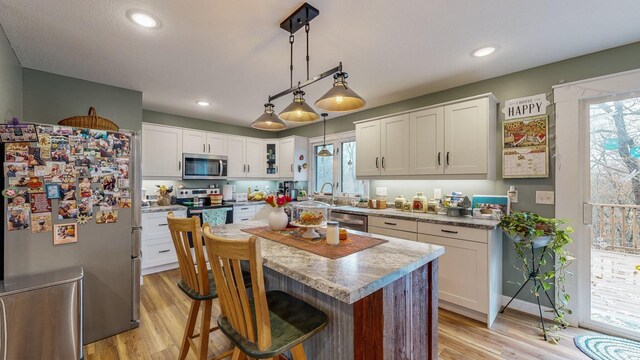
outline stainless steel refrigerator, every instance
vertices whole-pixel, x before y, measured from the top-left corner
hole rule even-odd
[[[129,181],[131,201],[131,208],[119,208],[117,222],[108,224],[97,224],[95,217],[97,208],[94,209],[94,217],[85,224],[78,224],[77,233],[77,242],[63,245],[53,245],[52,232],[34,233],[29,229],[8,232],[7,199],[3,199],[3,239],[4,283],[9,284],[30,275],[40,274],[76,266],[82,266],[84,272],[83,287],[83,315],[84,321],[83,342],[87,344],[139,326],[139,313],[141,214],[141,160],[140,133],[120,131],[130,136],[129,167]],[[52,200],[52,224],[70,222],[57,219],[56,212],[58,200]],[[50,326],[45,318],[42,323],[30,325],[43,327]],[[4,186],[8,186],[8,177],[2,171]]]

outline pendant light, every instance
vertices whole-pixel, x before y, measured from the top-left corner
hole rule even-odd
[[[287,128],[286,124],[275,115],[274,110],[274,105],[270,103],[264,104],[265,109],[263,114],[251,124],[251,127],[262,130],[272,131],[276,131],[283,130]]]
[[[326,117],[329,115],[326,113],[322,113],[321,115],[323,118],[323,125],[324,129],[323,134],[323,148],[315,155],[322,157],[334,156],[333,155],[333,153],[327,149],[326,144]]]
[[[315,106],[326,111],[339,112],[352,111],[361,108],[366,104],[365,100],[348,87],[345,80],[348,76],[348,74],[343,72],[339,72],[334,75],[334,82],[333,87],[318,100],[315,102]]]
[[[282,120],[301,123],[306,122],[311,122],[317,120],[320,116],[305,102],[304,97],[305,93],[301,90],[295,90],[294,93],[294,98],[293,102],[289,105],[279,114],[279,118]]]

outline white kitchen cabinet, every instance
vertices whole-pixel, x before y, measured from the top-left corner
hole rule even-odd
[[[215,133],[207,133],[206,137],[207,149],[207,154],[214,155],[227,156],[227,135],[223,134]]]
[[[356,176],[361,177],[434,175],[430,178],[442,179],[450,175],[454,178],[460,178],[459,175],[468,175],[468,178],[495,178],[496,126],[496,101],[491,93],[471,98],[415,110],[381,118],[356,122],[357,162]]]
[[[277,157],[278,171],[279,175],[277,177],[284,180],[303,181],[308,181],[308,162],[310,161],[308,152],[309,152],[308,140],[309,139],[297,136],[294,136],[280,139],[279,146],[279,153]],[[304,168],[303,164],[307,164],[307,169]]]
[[[266,164],[264,160],[266,156],[266,150],[263,146],[263,139],[246,138],[245,161],[247,166],[246,177],[257,178],[266,177]]]
[[[162,212],[142,213],[141,219],[142,223],[141,254],[141,264],[142,276],[179,267],[176,251],[168,228],[167,217],[168,212],[164,211]],[[186,210],[181,211],[174,211],[174,216],[178,218],[186,218]]]
[[[380,137],[381,133],[381,126],[380,121],[373,121],[369,122],[361,123],[356,124],[356,176],[373,176],[380,175],[380,157],[381,141]]]
[[[280,140],[276,139],[263,140],[264,157],[263,158],[265,172],[263,173],[267,177],[274,177],[274,178],[279,176],[279,170],[278,159],[280,155]]]
[[[439,306],[446,309],[484,322],[491,327],[500,309],[502,294],[502,239],[500,230],[486,230],[419,222],[418,227],[418,241],[433,244],[445,246],[445,254],[439,258]]]
[[[228,163],[227,174],[228,178],[237,178],[246,177],[246,164],[245,160],[246,138],[241,136],[228,136],[227,141],[228,159]]]
[[[380,120],[381,124],[381,130],[380,139],[381,147],[380,151],[381,159],[380,165],[381,175],[401,175],[409,173],[410,155],[410,145],[409,141],[410,135],[410,127],[409,114],[402,114]]]
[[[444,110],[442,106],[410,113],[410,138],[409,143],[410,147],[409,156],[410,165],[409,167],[411,175],[432,174],[444,174],[443,160],[444,152]]]
[[[495,126],[490,128],[488,118],[488,99],[478,99],[444,106],[444,115],[446,124],[444,128],[445,140],[445,174],[480,174],[487,173],[488,151],[488,132],[496,133]],[[491,142],[490,147],[495,148],[496,144]]]
[[[182,132],[182,153],[199,154],[206,154],[207,147],[207,134],[205,131],[191,130],[187,130],[185,128]]]
[[[182,129],[173,127],[149,124],[146,123],[142,125],[142,173],[144,177],[160,177],[169,178],[176,177],[181,178],[182,174]]]

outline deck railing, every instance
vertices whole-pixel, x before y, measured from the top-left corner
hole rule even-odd
[[[640,236],[639,232],[640,226],[640,205],[602,204],[593,204],[593,211],[592,240],[594,245],[603,249],[634,253],[640,253]]]

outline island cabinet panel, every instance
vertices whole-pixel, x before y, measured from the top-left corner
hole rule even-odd
[[[437,285],[438,259],[397,280],[391,284],[354,303],[353,315],[354,319],[354,360],[377,360],[438,359],[437,340],[437,330],[438,302]]]

